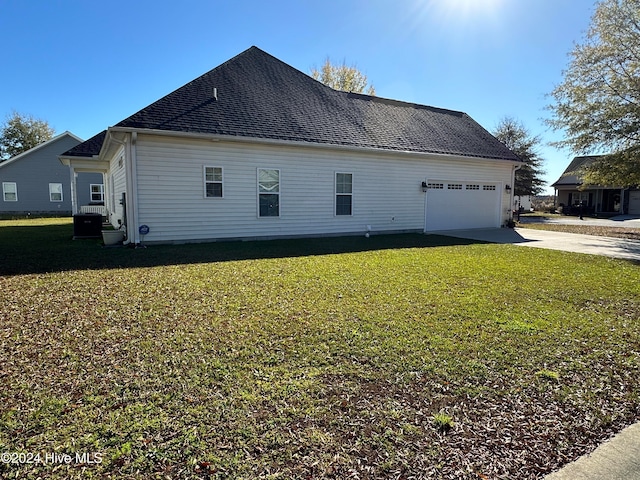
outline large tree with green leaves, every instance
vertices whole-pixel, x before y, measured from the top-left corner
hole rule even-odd
[[[365,93],[369,95],[375,95],[375,90],[374,86],[368,83],[367,76],[360,71],[355,65],[348,66],[344,60],[341,64],[332,64],[328,57],[320,69],[314,68],[311,69],[311,76],[315,79],[334,89],[344,91],[358,93]]]
[[[537,150],[541,143],[540,137],[532,135],[522,122],[520,122],[510,117],[503,117],[493,132],[493,135],[521,158],[524,162],[523,166],[515,172],[515,177],[514,194],[518,196],[533,195],[539,195],[544,189],[545,183],[542,177],[544,173],[543,167],[544,161],[540,156]]]
[[[583,173],[584,184],[629,186],[640,185],[640,0],[601,0],[597,4],[588,30],[582,43],[576,45],[570,55],[570,63],[564,74],[563,82],[555,87],[550,96],[555,100],[549,107],[553,115],[549,122],[553,128],[564,131],[566,137],[556,145],[571,148],[576,154],[605,153],[599,160],[592,163]]]
[[[54,129],[45,121],[34,117],[30,115],[24,115],[14,111],[0,127],[0,162],[26,151],[52,138],[54,134]]]

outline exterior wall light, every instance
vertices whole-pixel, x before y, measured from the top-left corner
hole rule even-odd
[[[428,188],[428,186],[426,182],[424,180],[421,185],[423,193],[424,192],[426,192]]]

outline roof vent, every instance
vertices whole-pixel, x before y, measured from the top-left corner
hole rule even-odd
[[[214,87],[213,90],[212,95],[213,93],[213,98],[216,102],[218,99],[218,92],[216,87]]]

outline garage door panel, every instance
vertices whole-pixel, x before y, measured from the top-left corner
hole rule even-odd
[[[438,231],[477,228],[490,228],[499,226],[500,190],[496,184],[486,183],[455,181],[429,181],[427,190],[426,231]]]

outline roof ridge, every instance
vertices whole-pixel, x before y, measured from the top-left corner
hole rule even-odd
[[[71,132],[67,130],[61,133],[60,133],[45,141],[38,144],[33,147],[5,160],[0,162],[0,166],[5,166],[13,163],[18,160],[57,141],[61,139],[65,136],[68,136],[81,143],[84,141]]]
[[[418,109],[423,109],[446,114],[454,114],[457,116],[467,115],[466,113],[461,111],[439,107],[400,100],[361,93],[355,92],[349,92],[331,89],[339,93],[354,97],[358,97],[364,100],[374,101],[391,105],[406,106]]]

